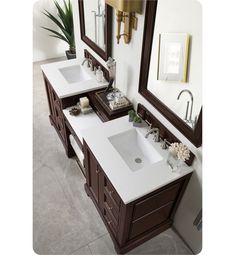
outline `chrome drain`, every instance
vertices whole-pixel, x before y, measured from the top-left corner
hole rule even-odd
[[[142,163],[142,159],[140,158],[135,158],[135,162],[138,163]]]

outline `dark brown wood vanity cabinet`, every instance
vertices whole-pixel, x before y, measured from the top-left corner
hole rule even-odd
[[[158,234],[170,227],[172,225],[174,215],[191,175],[190,174],[181,178],[163,187],[128,204],[124,204],[112,184],[107,177],[90,149],[84,140],[85,165],[86,173],[86,180],[85,189],[88,195],[93,201],[97,209],[107,228],[114,243],[115,248],[118,254],[123,254]]]
[[[65,124],[64,117],[62,109],[62,104],[61,100],[57,95],[52,86],[45,75],[44,73],[43,75],[45,84],[47,95],[50,113],[49,118],[51,123],[54,127],[57,132],[57,133],[63,144],[66,151],[67,156],[68,154],[68,137]]]

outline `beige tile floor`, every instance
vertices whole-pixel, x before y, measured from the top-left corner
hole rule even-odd
[[[105,254],[107,255],[116,254],[112,242],[106,229],[93,204],[90,199],[86,194],[83,187],[85,180],[73,159],[68,159],[65,154],[63,147],[54,129],[50,124],[48,117],[49,112],[45,90],[41,72],[40,65],[44,63],[57,61],[62,59],[54,59],[46,61],[34,63],[33,68],[33,140],[33,208],[33,247],[35,252],[41,255],[78,255]],[[180,238],[172,229],[171,228],[131,251],[130,254],[193,254]]]

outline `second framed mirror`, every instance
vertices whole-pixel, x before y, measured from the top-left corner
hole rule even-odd
[[[201,146],[202,142],[202,111],[201,88],[201,54],[201,36],[202,32],[201,25],[202,16],[201,5],[192,0],[157,0],[159,1],[146,0],[146,10],[144,31],[139,86],[139,93],[148,101],[165,117],[186,137],[197,147]],[[190,38],[192,42],[190,46],[189,56],[190,55],[188,76],[186,80],[182,67],[186,67],[183,63],[185,49]]]
[[[157,0],[159,1],[146,0],[146,10],[141,63],[141,68],[139,82],[139,93],[148,101],[165,117],[186,137],[197,147],[201,146],[202,142],[202,67],[202,16],[201,5],[193,0]]]
[[[102,58],[106,61],[111,54],[112,38],[112,8],[105,4],[105,0],[78,0],[79,7],[80,25],[81,35],[81,39],[93,50]]]

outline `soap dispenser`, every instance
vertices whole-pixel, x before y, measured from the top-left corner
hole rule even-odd
[[[101,70],[101,66],[99,66],[97,71],[96,72],[96,78],[98,82],[102,82],[103,80],[103,71]]]

